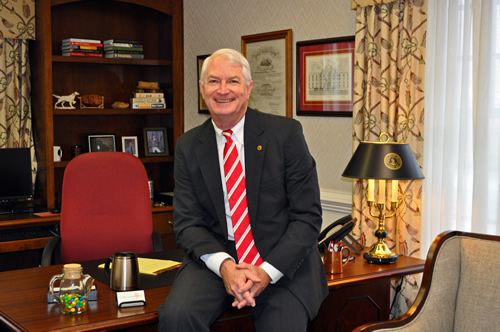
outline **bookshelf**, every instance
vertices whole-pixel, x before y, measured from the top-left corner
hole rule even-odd
[[[99,1],[51,0],[38,0],[36,6],[36,22],[37,36],[30,46],[30,56],[32,75],[32,102],[36,152],[39,165],[35,194],[42,206],[49,209],[54,207],[56,197],[60,201],[64,171],[71,158],[71,145],[82,145],[88,153],[88,135],[103,134],[115,134],[116,150],[122,151],[121,136],[137,136],[139,157],[144,164],[148,175],[154,182],[156,192],[173,191],[173,156],[176,139],[183,131],[183,0],[135,0],[119,1],[103,0]],[[72,37],[103,40],[115,38],[141,40],[144,50],[144,59],[120,59],[61,56],[61,40]],[[115,109],[110,106],[116,101],[128,102],[139,81],[157,81],[166,98],[166,109]],[[53,109],[56,99],[52,95],[68,95],[77,90],[81,95],[92,94],[104,96],[104,109],[79,109],[77,104],[77,109]],[[143,128],[164,127],[167,131],[169,156],[144,157]],[[63,153],[62,162],[53,162],[53,145],[61,146]]]

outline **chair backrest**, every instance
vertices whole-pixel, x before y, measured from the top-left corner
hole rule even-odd
[[[482,234],[453,231],[441,233],[433,242],[428,255],[420,292],[414,304],[418,309],[412,307],[410,311],[417,310],[416,316],[426,317],[422,320],[415,319],[412,326],[414,330],[445,331],[496,331],[500,323],[500,291],[498,287],[500,280],[500,261],[497,256],[500,251],[500,237]]]
[[[355,332],[364,331],[402,331],[411,332],[430,331],[451,332],[474,331],[497,331],[500,324],[500,262],[497,255],[500,251],[500,236],[464,232],[460,231],[447,231],[438,235],[431,245],[427,257],[420,290],[412,306],[405,315],[390,321],[370,323],[356,328]]]
[[[484,239],[467,236],[463,236],[461,240],[460,253],[460,280],[458,288],[456,306],[454,326],[454,331],[498,331],[500,327],[500,260],[499,256],[500,250],[500,237]]]
[[[60,228],[61,234],[61,258],[63,263],[74,262],[104,258],[108,257],[119,251],[131,251],[139,254],[153,251],[152,236],[152,213],[147,174],[141,161],[131,154],[119,152],[97,152],[83,154],[73,159],[68,165],[65,171],[63,181]]]

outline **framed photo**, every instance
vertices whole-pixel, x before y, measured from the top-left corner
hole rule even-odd
[[[144,133],[145,155],[148,156],[168,156],[169,154],[168,148],[167,133],[166,128],[144,128]]]
[[[285,116],[292,117],[292,100],[293,96],[292,75],[292,29],[273,32],[243,36],[241,37],[241,49],[242,53],[250,63],[253,82],[253,87],[249,102],[249,106],[260,111]]]
[[[345,117],[352,116],[354,62],[354,36],[308,41],[297,42],[297,72],[296,82],[297,98],[296,103],[297,115],[341,116]]]
[[[137,157],[138,157],[138,141],[137,136],[123,136],[122,139],[122,152],[124,152],[132,154]]]
[[[208,108],[201,94],[200,88],[198,83],[198,113],[203,114],[207,114],[209,113]],[[198,76],[197,75],[198,81],[199,82],[201,75],[201,70],[204,60],[211,54],[207,54],[205,55],[201,55],[197,56],[197,62],[198,72],[197,70]]]
[[[105,134],[107,135],[88,135],[89,151],[90,152],[97,152],[116,151],[115,139],[115,135]]]

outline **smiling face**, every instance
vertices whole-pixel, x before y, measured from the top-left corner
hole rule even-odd
[[[230,129],[241,120],[245,113],[248,105],[248,101],[253,85],[252,81],[247,85],[243,72],[242,66],[236,65],[224,56],[219,55],[212,59],[207,66],[202,83],[200,80],[200,90],[214,122],[220,129],[225,130]]]

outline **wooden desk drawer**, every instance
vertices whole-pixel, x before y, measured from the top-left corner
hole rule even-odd
[[[167,212],[157,213],[153,213],[153,231],[159,233],[161,236],[164,250],[171,250],[179,248],[176,243],[175,238],[173,227],[173,214],[172,210]]]
[[[47,243],[52,237],[44,237],[42,238],[35,238],[22,240],[12,241],[0,242],[0,253],[20,251],[38,249],[44,248]]]

